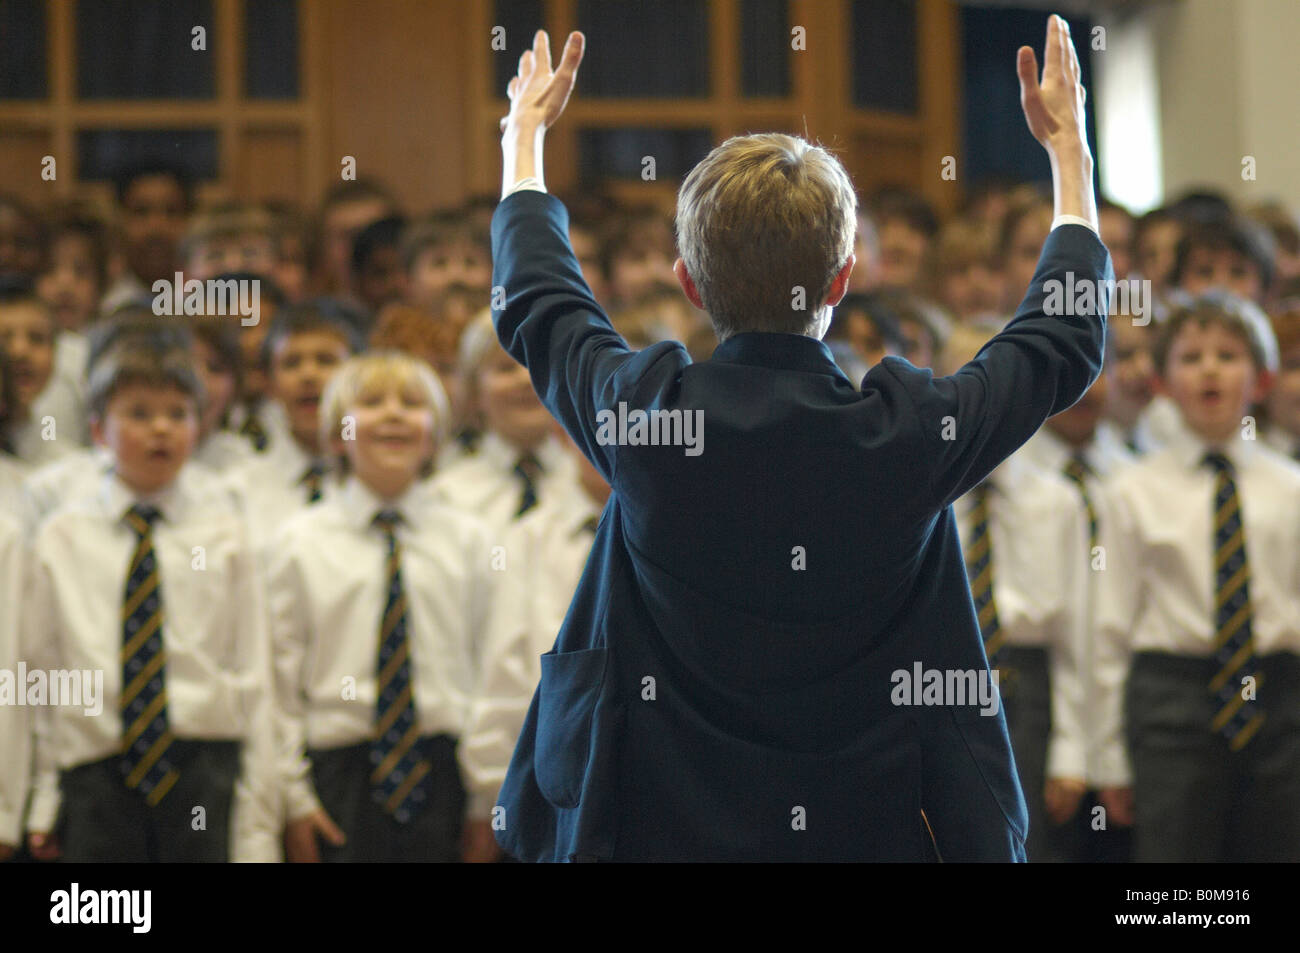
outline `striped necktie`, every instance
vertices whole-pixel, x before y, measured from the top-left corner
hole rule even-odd
[[[1075,484],[1082,499],[1088,520],[1089,542],[1089,553],[1097,547],[1099,538],[1099,521],[1093,501],[1087,485],[1087,478],[1094,473],[1082,453],[1076,453],[1067,462],[1063,470],[1064,476]]]
[[[402,517],[395,510],[384,510],[373,520],[384,534],[387,546],[386,575],[386,601],[380,629],[377,662],[377,706],[371,746],[372,775],[371,780],[373,798],[400,823],[405,824],[427,804],[431,790],[430,763],[425,742],[420,736],[414,697],[407,624],[407,603],[401,576],[401,554],[395,530]]]
[[[318,463],[313,463],[304,473],[298,482],[300,486],[304,486],[307,491],[306,501],[309,505],[318,502],[322,497],[323,481],[326,470],[325,465]]]
[[[969,516],[971,524],[970,536],[964,551],[971,591],[990,667],[997,668],[1004,637],[999,624],[994,596],[993,556],[989,531],[989,503],[990,483],[986,480],[972,490],[973,502]]]
[[[1256,701],[1244,698],[1242,679],[1252,675],[1257,689],[1261,681],[1252,630],[1252,608],[1249,590],[1249,565],[1245,545],[1242,513],[1231,461],[1221,453],[1208,453],[1203,462],[1215,469],[1214,522],[1215,596],[1215,656],[1220,668],[1209,686],[1220,708],[1211,723],[1212,729],[1226,737],[1233,752],[1242,749],[1258,731],[1265,716]]]
[[[515,514],[516,518],[525,514],[538,503],[537,478],[543,471],[539,460],[533,453],[529,452],[520,456],[513,468],[513,473],[522,481],[522,488],[519,505]]]
[[[127,577],[122,615],[123,635],[121,658],[123,669],[120,705],[123,731],[121,768],[128,788],[139,791],[151,806],[158,804],[179,779],[166,754],[174,739],[169,725],[165,681],[165,653],[162,643],[163,608],[158,567],[152,537],[152,525],[161,515],[153,506],[134,504],[123,517],[137,538]]]
[[[248,438],[257,453],[265,452],[269,441],[269,437],[264,427],[255,415],[250,411],[238,431],[240,435]]]

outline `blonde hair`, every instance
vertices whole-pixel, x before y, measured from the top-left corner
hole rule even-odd
[[[375,389],[398,390],[413,384],[425,399],[433,414],[433,439],[435,448],[443,443],[451,420],[450,406],[446,393],[435,372],[424,360],[396,350],[377,350],[349,358],[332,376],[323,394],[320,412],[320,431],[322,446],[332,448],[342,432],[345,414],[354,407],[364,394]],[[342,472],[347,472],[347,459],[340,454],[339,465]]]
[[[835,277],[854,251],[857,199],[850,178],[839,160],[822,148],[797,137],[774,133],[729,138],[690,171],[679,192],[675,224],[680,252],[720,340],[743,331],[808,333]],[[794,306],[799,288],[804,291],[801,309]]]

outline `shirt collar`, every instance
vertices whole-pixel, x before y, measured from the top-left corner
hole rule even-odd
[[[712,362],[738,364],[780,370],[787,370],[821,374],[835,378],[853,386],[836,364],[829,348],[823,341],[801,334],[770,332],[742,332],[731,336],[717,346],[710,358]]]
[[[510,471],[523,453],[499,435],[490,431],[483,433],[477,454],[492,463],[495,469],[502,471]],[[558,469],[566,452],[557,439],[549,435],[533,451],[544,472],[552,472]]]
[[[363,531],[372,525],[377,514],[385,509],[398,512],[407,526],[417,525],[431,502],[423,497],[429,490],[428,481],[417,479],[405,492],[395,499],[382,498],[358,478],[355,473],[349,473],[338,496],[339,502],[345,513],[349,525]]]
[[[101,479],[101,500],[110,519],[120,520],[133,504],[146,504],[155,507],[164,522],[173,522],[181,517],[186,495],[186,486],[188,482],[188,463],[171,483],[153,494],[140,494],[126,485],[111,466]]]
[[[1208,442],[1190,430],[1180,418],[1176,425],[1171,431],[1165,447],[1184,468],[1191,470],[1202,468],[1205,455],[1212,452],[1222,452],[1233,465],[1235,469],[1239,470],[1248,465],[1254,456],[1257,441],[1241,439],[1239,432],[1222,443],[1214,444]]]

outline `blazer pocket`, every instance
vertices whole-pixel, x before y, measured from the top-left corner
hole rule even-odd
[[[537,742],[534,757],[534,767],[539,790],[557,808],[572,809],[580,803],[590,754],[592,719],[604,679],[608,651],[605,647],[587,650],[559,653],[552,651],[541,656],[541,675],[539,693]]]

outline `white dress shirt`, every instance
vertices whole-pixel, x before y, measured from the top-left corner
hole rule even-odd
[[[30,471],[22,461],[4,451],[0,451],[0,513],[16,520],[21,524],[25,524],[27,509],[23,485]]]
[[[482,672],[467,731],[461,746],[461,762],[465,769],[470,818],[483,819],[490,816],[540,676],[540,656],[552,648],[588,559],[594,536],[594,523],[601,514],[597,504],[584,493],[544,504],[520,518],[506,533],[498,599],[494,604],[482,657]]]
[[[434,499],[427,483],[418,483],[399,499],[386,504],[353,475],[331,499],[302,512],[284,526],[266,554],[276,688],[279,759],[289,821],[299,819],[319,809],[304,753],[307,748],[329,749],[367,741],[377,713],[376,668],[380,627],[387,597],[386,544],[383,532],[372,521],[382,509],[398,509],[404,520],[397,530],[417,716],[422,734],[462,736],[478,671],[478,654],[499,575],[491,570],[493,540],[487,525]]]
[[[1264,442],[1270,447],[1279,453],[1295,461],[1300,461],[1300,435],[1291,434],[1278,426],[1274,425],[1265,428],[1263,435]]]
[[[502,532],[515,520],[521,501],[524,483],[513,471],[522,453],[493,432],[483,434],[477,452],[451,463],[433,477],[432,483],[436,492],[451,505],[480,517],[492,527]],[[538,504],[551,501],[552,496],[564,497],[581,493],[576,462],[557,437],[549,435],[534,452],[542,468],[535,481]]]
[[[190,460],[218,473],[234,472],[258,456],[248,439],[228,430],[220,429],[209,434],[202,442],[197,445]]]
[[[28,829],[48,832],[58,808],[57,771],[102,760],[119,752],[123,725],[118,713],[122,682],[122,603],[129,562],[138,540],[122,518],[134,502],[149,502],[162,512],[152,531],[162,595],[168,717],[174,736],[187,740],[237,740],[243,742],[241,775],[236,787],[230,856],[236,860],[276,860],[279,856],[279,804],[275,773],[269,643],[263,582],[255,569],[248,531],[226,486],[187,464],[170,487],[148,499],[140,499],[112,473],[104,475],[93,493],[66,501],[46,518],[36,536],[22,630],[23,649],[28,668],[88,670],[103,673],[103,713],[92,717],[79,707],[47,706],[36,709],[37,784]]]
[[[14,847],[21,843],[23,816],[30,784],[32,750],[31,741],[30,710],[26,706],[15,704],[0,704],[0,844]],[[24,568],[28,559],[22,523],[0,512],[0,671],[9,673],[14,689],[18,692],[18,662],[21,656],[19,641],[19,610],[24,591]]]
[[[999,466],[989,478],[988,529],[993,558],[994,596],[999,624],[1008,646],[1044,648],[1048,653],[1052,703],[1052,729],[1047,758],[1047,777],[1084,778],[1086,769],[1085,609],[1087,596],[1087,528],[1082,505],[1072,484],[1013,455]],[[963,546],[973,530],[973,494],[967,494],[955,504]]]
[[[1105,483],[1108,549],[1107,569],[1101,573],[1096,676],[1098,699],[1095,781],[1100,786],[1126,786],[1131,778],[1122,729],[1123,690],[1132,652],[1160,652],[1199,658],[1211,658],[1215,627],[1214,515],[1215,471],[1201,462],[1209,447],[1182,426],[1165,447],[1118,473]],[[1220,449],[1234,465],[1250,573],[1249,590],[1252,607],[1252,630],[1258,655],[1300,651],[1300,467],[1256,441],[1233,439]]]

